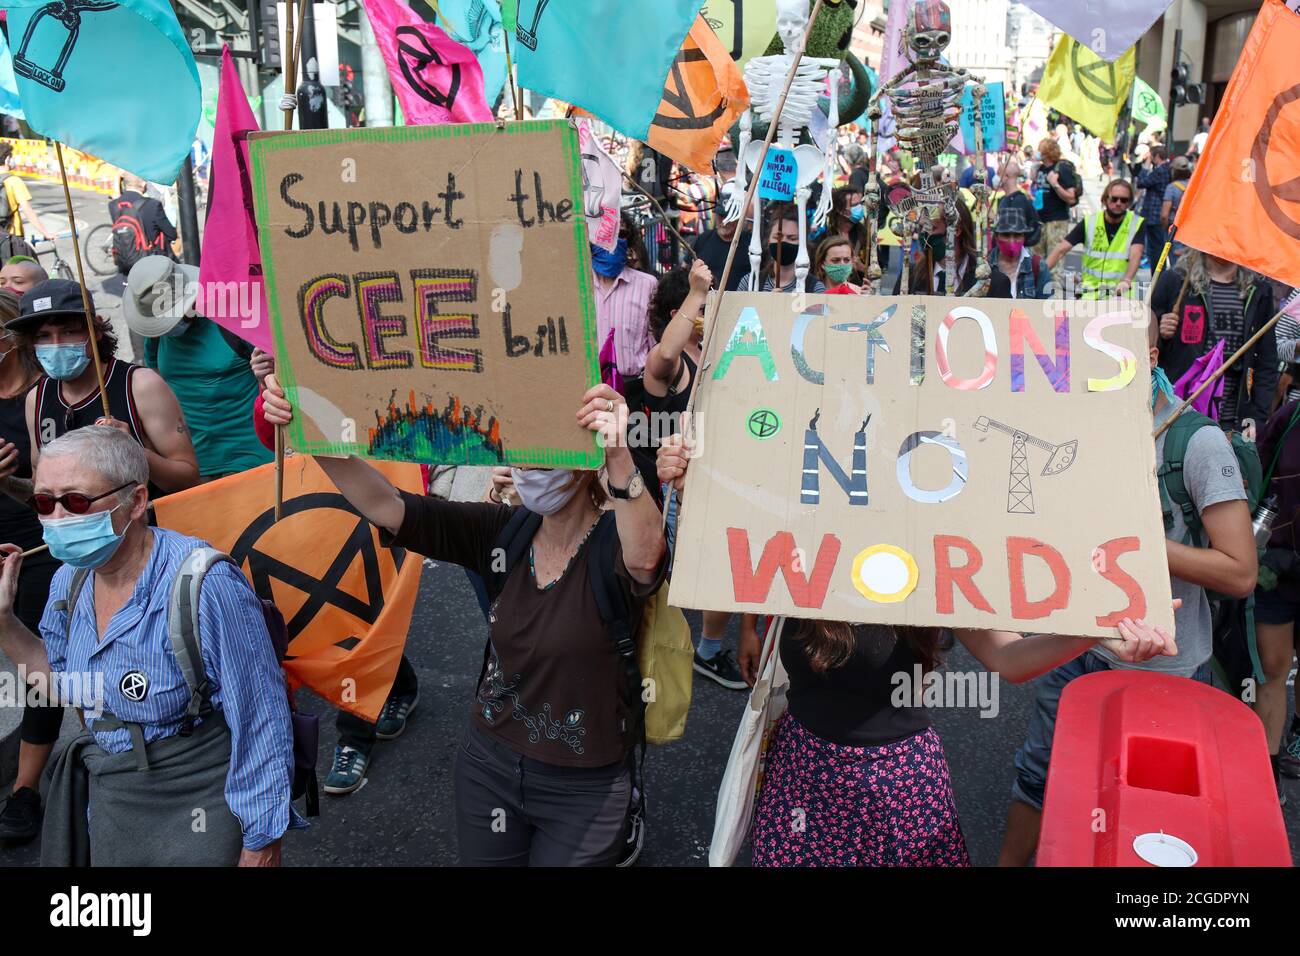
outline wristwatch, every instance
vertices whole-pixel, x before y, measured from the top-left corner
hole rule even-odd
[[[635,470],[626,487],[621,489],[614,485],[612,479],[608,483],[608,488],[612,498],[620,500],[633,500],[639,497],[645,490],[644,482],[641,473]]]

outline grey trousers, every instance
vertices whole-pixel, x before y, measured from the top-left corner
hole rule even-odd
[[[626,763],[600,768],[568,768],[545,764],[519,755],[470,724],[457,753],[454,770],[459,856],[463,866],[614,866],[618,861],[633,787]]]

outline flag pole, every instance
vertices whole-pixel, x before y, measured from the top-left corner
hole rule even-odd
[[[104,380],[103,365],[99,350],[95,325],[94,311],[90,299],[85,277],[79,242],[79,238],[63,155],[61,142],[56,140],[55,144],[70,230],[82,299],[88,330],[89,340],[104,417],[111,418]]]
[[[507,69],[507,73],[511,91],[511,96],[516,121],[522,119],[519,101],[519,96],[516,85],[509,41],[509,32],[503,28],[503,36]]]
[[[1015,143],[1010,142],[1012,137],[1008,136],[1008,152],[997,174],[999,184],[998,188],[1002,188],[1001,181],[1005,175],[1006,167],[1014,157],[1020,162],[1021,150],[1024,144],[1024,126],[1037,99],[1037,87],[1021,115],[1021,119],[1016,130]],[[991,182],[989,192],[986,198],[984,219],[986,224],[986,230],[991,233],[992,227],[988,222],[991,210],[995,188]]]
[[[1256,342],[1271,331],[1288,309],[1285,305],[1249,339],[1176,409],[1172,416],[1153,432],[1153,439],[1159,438],[1174,422],[1206,389],[1210,387],[1249,350],[1253,347]],[[1257,429],[1262,428],[1262,423],[1256,423]]]
[[[659,202],[641,186],[635,180],[627,171],[623,169],[623,176],[632,187],[649,201],[653,206],[666,227],[686,251],[691,255],[692,259],[696,258],[690,245],[673,225]]]
[[[742,220],[752,201],[767,154],[776,135],[780,120],[814,24],[825,0],[816,0],[809,16],[805,33],[794,56],[780,96],[776,104],[763,145],[762,151],[757,158],[754,173],[750,178],[742,205]],[[706,323],[702,351],[701,369],[705,368],[715,331],[717,318],[743,230],[738,226],[731,242],[721,276],[717,278],[717,292]],[[693,414],[694,404],[701,389],[697,387],[691,389],[685,413],[688,422]],[[669,508],[664,507],[661,526],[665,525]],[[675,488],[669,488],[669,504],[676,493]],[[739,163],[745,163],[745,157],[738,156]]]

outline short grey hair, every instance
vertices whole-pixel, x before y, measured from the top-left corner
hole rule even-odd
[[[111,488],[131,482],[147,487],[149,476],[148,462],[143,447],[133,438],[114,427],[103,425],[91,425],[67,432],[41,448],[38,464],[50,458],[72,456],[103,477]],[[118,492],[119,500],[126,501],[134,491],[134,485]]]

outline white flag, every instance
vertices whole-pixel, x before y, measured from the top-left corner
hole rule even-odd
[[[1138,41],[1171,4],[1173,0],[1074,0],[1068,4],[1060,0],[1022,0],[1024,4],[1106,61],[1115,61]]]
[[[609,252],[617,245],[620,223],[622,174],[619,166],[606,152],[587,119],[577,120],[584,189],[584,203],[590,241]]]

